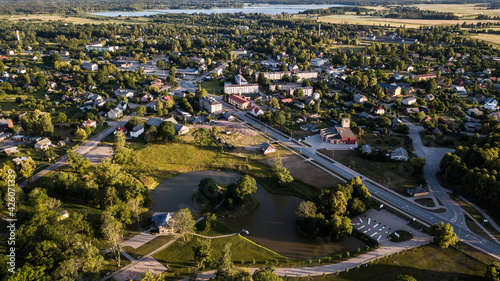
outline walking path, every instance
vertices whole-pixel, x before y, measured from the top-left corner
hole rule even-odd
[[[500,232],[500,228],[496,222],[484,211],[476,205],[465,198],[461,196],[459,198],[471,206],[475,209],[486,219],[487,219],[490,224],[496,231]]]

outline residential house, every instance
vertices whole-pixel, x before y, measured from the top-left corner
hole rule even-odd
[[[329,61],[328,59],[316,58],[310,60],[310,64],[313,66],[315,66],[319,67],[324,65],[328,63]]]
[[[354,101],[357,103],[363,103],[368,101],[368,98],[364,95],[359,94],[355,94],[354,97]]]
[[[189,132],[189,128],[188,127],[181,124],[174,124],[174,128],[176,132],[176,135],[181,135],[185,134]]]
[[[152,228],[157,229],[160,234],[165,233],[172,233],[174,232],[173,225],[173,217],[175,213],[173,212],[155,212],[152,216]]]
[[[143,103],[152,101],[154,98],[154,96],[150,93],[146,93],[148,94],[143,95],[140,100],[142,103],[143,101]]]
[[[19,152],[19,149],[16,147],[7,147],[2,150],[2,152],[8,156],[15,154]]]
[[[467,112],[468,115],[471,116],[479,116],[483,115],[483,113],[480,109],[476,108],[470,108]]]
[[[147,126],[152,126],[159,127],[161,123],[162,123],[167,120],[163,119],[165,118],[154,117],[153,118],[149,118],[149,119],[146,123]]]
[[[38,141],[37,141],[34,147],[35,149],[39,149],[46,150],[52,145],[51,141],[47,138],[44,138]]]
[[[402,89],[401,87],[395,84],[377,83],[382,89],[385,92],[390,96],[397,96],[401,95]]]
[[[260,108],[256,106],[255,106],[250,110],[250,114],[256,117],[260,116],[258,115],[263,115],[264,113],[264,111]]]
[[[113,119],[117,119],[122,117],[123,115],[123,111],[121,109],[117,108],[116,108],[112,110],[107,113],[107,117]]]
[[[370,145],[368,144],[366,144],[362,146],[362,153],[366,154],[370,154],[372,153],[372,149]]]
[[[123,97],[129,98],[133,98],[134,96],[134,91],[126,89],[116,89],[114,92],[114,94],[118,97],[125,96]]]
[[[144,133],[144,126],[139,124],[139,125],[134,126],[130,132],[130,136],[134,138],[139,136]]]
[[[304,102],[305,105],[310,106],[314,105],[315,104],[314,100],[310,99],[306,99]]]
[[[228,112],[224,112],[222,115],[222,117],[228,121],[234,121],[235,119],[235,117],[229,113]]]
[[[83,62],[81,66],[82,69],[90,71],[97,71],[98,69],[98,65],[94,63],[88,62]]]
[[[410,107],[405,109],[405,113],[409,115],[410,114],[415,114],[420,112],[419,108],[415,107]]]
[[[433,79],[437,77],[435,74],[424,74],[420,75],[416,75],[414,78],[415,83],[416,82],[425,81],[431,79]]]
[[[248,81],[240,74],[236,74],[234,78],[235,78],[235,83],[239,85],[244,85],[248,84]]]
[[[317,100],[316,101],[320,99],[321,95],[319,93],[315,92],[312,96],[313,100]]]
[[[374,114],[380,115],[385,114],[385,109],[381,106],[374,106],[371,108],[371,112],[376,113]]]
[[[412,105],[416,103],[417,102],[417,98],[415,97],[408,97],[404,99],[403,98],[402,103],[405,105]]]
[[[11,119],[1,118],[0,121],[0,130],[4,130],[14,127],[13,123]]]
[[[390,158],[394,160],[403,161],[408,161],[409,159],[409,155],[407,151],[403,148],[401,147],[399,147],[395,149],[393,153],[390,154]]]
[[[265,142],[260,146],[260,150],[264,153],[262,154],[267,154],[271,153],[276,152],[276,150],[269,142]]]
[[[96,128],[97,126],[97,124],[95,120],[92,120],[88,119],[82,122],[82,127],[91,127]]]
[[[488,97],[485,101],[484,108],[487,109],[495,111],[498,104],[498,102],[497,100],[490,97]]]
[[[294,104],[294,106],[295,106],[299,108],[304,109],[305,107],[304,103],[300,101],[296,101]]]
[[[119,132],[120,132],[124,135],[126,135],[128,131],[124,126],[119,126],[121,127],[116,128],[114,132],[114,136],[115,135]]]

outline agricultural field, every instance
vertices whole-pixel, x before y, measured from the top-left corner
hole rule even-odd
[[[0,16],[0,20],[3,19],[7,19],[11,21],[63,21],[76,24],[90,24],[113,23],[125,23],[132,22],[128,19],[123,18],[101,17],[79,17],[56,15],[45,15],[41,14],[39,15],[22,15]],[[134,18],[134,22],[141,21],[148,21],[148,19],[143,17],[137,17],[139,18]]]

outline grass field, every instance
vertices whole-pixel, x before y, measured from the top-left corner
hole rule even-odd
[[[412,172],[414,170],[408,162],[403,162],[399,163],[393,162],[378,162],[365,159],[357,155],[355,151],[338,151],[320,150],[323,154],[334,159],[379,183],[388,187],[404,196],[408,196],[405,190],[409,187],[413,187],[419,185],[419,183]]]
[[[417,4],[419,5],[414,5],[422,10],[426,10],[442,12],[451,12],[460,17],[465,17],[476,16],[482,14],[492,16],[500,16],[500,9],[490,10],[486,9],[483,7],[479,7],[478,4]]]
[[[231,243],[231,252],[233,262],[237,265],[254,265],[255,260],[255,266],[275,265],[283,263],[292,262],[293,260],[289,259],[260,246],[241,236],[238,235],[222,238],[211,239],[212,259],[216,261],[221,257],[223,248],[226,244]],[[195,267],[194,254],[193,248],[195,244],[196,239],[203,239],[205,238],[193,237],[185,243],[181,238],[168,247],[152,256],[163,264],[166,264],[170,267],[168,273],[180,276],[186,276],[190,268]]]
[[[373,16],[351,15],[330,15],[328,16],[323,16],[318,18],[318,22],[324,22],[338,24],[349,24],[372,25],[378,26],[381,25],[387,25],[395,27],[405,26],[408,28],[417,28],[421,26],[446,25],[451,25],[462,24],[464,21],[468,24],[480,22],[498,22],[495,20],[478,20],[474,19],[446,20],[436,20],[414,19],[406,19],[386,18]]]
[[[124,247],[123,250],[127,253],[129,254],[136,259],[138,259],[138,258],[146,255],[154,250],[158,249],[160,247],[170,241],[173,237],[169,235],[162,235],[157,237],[145,244],[135,249],[129,246]]]
[[[396,280],[397,276],[402,275],[408,275],[412,276],[418,280],[433,281],[451,280],[462,281],[476,281],[484,280],[483,276],[486,270],[487,265],[453,248],[443,249],[437,247],[433,245],[427,245],[412,250],[408,250],[381,260],[375,262],[359,269],[356,269],[341,273],[337,276],[336,274],[311,278],[288,278],[284,280],[324,280],[347,281],[377,281]]]
[[[498,34],[480,34],[476,35],[471,33],[470,38],[486,41],[491,43],[497,47],[500,47],[500,35]]]
[[[206,80],[201,83],[201,86],[205,89],[206,89],[208,93],[218,95],[222,95],[224,91],[224,86],[222,86],[220,85],[221,81],[219,80]]]

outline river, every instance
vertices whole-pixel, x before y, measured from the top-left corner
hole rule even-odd
[[[108,17],[115,17],[120,16],[124,17],[145,16],[150,16],[159,14],[180,13],[192,14],[197,13],[211,14],[234,13],[243,13],[247,14],[254,13],[259,13],[271,15],[275,15],[283,13],[295,14],[310,9],[321,9],[331,7],[341,7],[346,5],[253,5],[249,6],[245,6],[241,8],[225,8],[203,9],[183,9],[161,10],[151,10],[127,12],[123,11],[108,11],[92,13],[89,14]]]
[[[294,196],[270,194],[258,183],[258,189],[254,196],[260,203],[259,209],[249,215],[238,219],[225,218],[219,219],[235,231],[246,229],[250,234],[246,236],[251,240],[284,256],[295,258],[307,258],[326,255],[332,253],[350,251],[366,247],[364,243],[358,239],[351,237],[346,237],[343,242],[333,243],[304,237],[297,233],[295,226],[295,211],[302,200]],[[194,212],[200,211],[192,201],[192,197],[197,188],[198,183],[204,178],[211,177],[219,184],[225,185],[236,182],[241,176],[235,173],[216,171],[197,171],[180,175],[164,181],[157,186],[153,192],[156,204],[150,211],[176,211],[183,208],[189,208]]]

